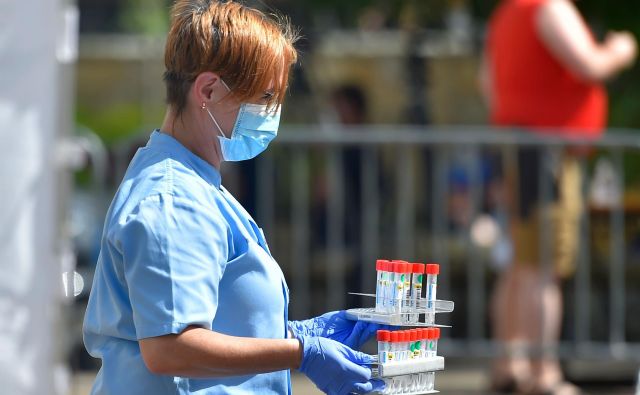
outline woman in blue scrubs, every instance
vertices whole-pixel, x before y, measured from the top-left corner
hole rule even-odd
[[[375,332],[376,326],[348,321],[340,311],[303,321],[287,321],[288,289],[281,270],[271,255],[261,229],[221,183],[219,168],[222,162],[248,160],[261,153],[276,135],[290,68],[296,62],[295,37],[287,23],[277,22],[256,10],[237,3],[206,0],[180,0],[175,3],[165,53],[168,110],[161,128],[152,132],[147,145],[136,153],[106,215],[99,258],[83,328],[85,345],[91,355],[103,361],[91,394],[290,394],[290,369],[300,369],[324,392],[332,394],[365,393],[381,389],[382,383],[371,379],[370,357],[356,350]]]

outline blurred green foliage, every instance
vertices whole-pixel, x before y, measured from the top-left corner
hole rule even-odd
[[[131,133],[138,130],[142,122],[142,109],[139,103],[120,103],[116,105],[98,110],[91,110],[83,106],[80,102],[77,107],[76,118],[77,123],[92,130],[99,135],[102,140],[108,145],[118,141],[131,135]]]
[[[123,32],[132,33],[155,34],[164,34],[168,30],[169,22],[169,1],[147,0],[130,0],[125,2],[119,18],[119,25]]]

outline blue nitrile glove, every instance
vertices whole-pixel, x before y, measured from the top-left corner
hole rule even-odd
[[[371,369],[365,365],[369,364],[373,361],[370,355],[352,349],[336,341],[321,337],[306,336],[302,335],[298,337],[303,347],[303,356],[299,371],[303,373],[322,391],[330,395],[346,395],[354,392],[360,394],[383,390],[385,386],[384,382],[380,380],[371,380]]]
[[[343,310],[326,313],[318,317],[300,321],[289,321],[289,326],[295,337],[308,336],[325,337],[339,342],[353,349],[358,349],[380,329],[385,329],[387,326],[360,321],[355,321],[349,320],[346,316],[346,312]]]

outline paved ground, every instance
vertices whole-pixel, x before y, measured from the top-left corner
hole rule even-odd
[[[445,395],[493,395],[493,393],[487,390],[488,386],[488,379],[484,365],[476,365],[472,366],[453,366],[446,371],[438,374],[436,378],[436,387]],[[631,384],[600,384],[593,384],[584,387],[585,394],[592,395],[633,395],[634,391]],[[299,374],[295,374],[292,379],[293,383],[293,393],[297,395],[314,395],[321,394],[307,378]],[[73,381],[71,395],[85,395],[89,393],[92,380],[93,381],[94,373],[83,373],[75,376]]]

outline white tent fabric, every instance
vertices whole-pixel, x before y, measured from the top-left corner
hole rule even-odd
[[[8,394],[57,394],[62,390],[55,380],[61,346],[56,333],[61,295],[59,260],[56,256],[57,236],[56,167],[54,162],[56,142],[62,119],[69,116],[60,112],[64,88],[59,79],[61,66],[58,60],[61,56],[73,56],[64,45],[60,47],[61,33],[65,32],[62,0],[5,0],[0,2],[0,392]]]

